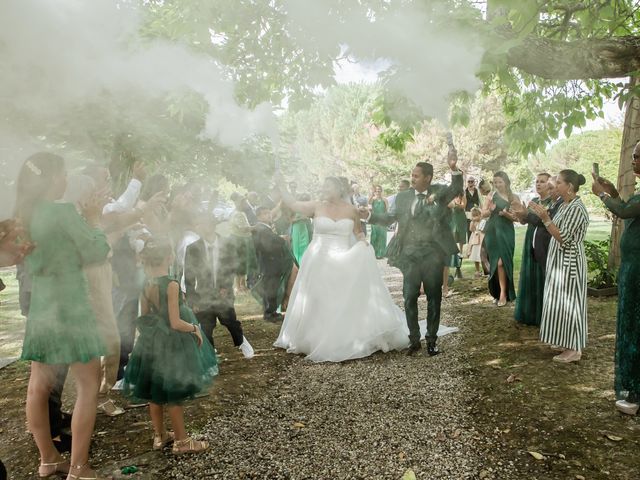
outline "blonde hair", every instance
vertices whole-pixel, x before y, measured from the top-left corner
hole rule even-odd
[[[145,245],[140,254],[143,262],[146,267],[159,267],[173,252],[173,246],[169,238],[163,237],[152,237],[146,241]]]
[[[481,210],[479,208],[475,207],[470,210],[472,218],[481,216],[482,214]]]

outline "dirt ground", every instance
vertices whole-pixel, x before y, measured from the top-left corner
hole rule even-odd
[[[452,316],[460,329],[460,350],[450,355],[452,363],[461,360],[472,367],[460,370],[472,380],[475,392],[468,398],[478,442],[490,437],[500,448],[488,449],[486,464],[507,465],[515,472],[512,478],[541,479],[640,479],[640,419],[618,414],[613,407],[613,359],[616,299],[589,299],[589,344],[579,364],[558,365],[551,361],[554,352],[539,343],[537,328],[518,326],[512,319],[513,307],[496,308],[486,293],[486,280],[458,280],[454,285],[455,294],[443,302],[443,314]],[[278,380],[288,361],[288,355],[271,347],[280,326],[263,323],[255,302],[247,297],[240,297],[237,308],[248,336],[256,348],[257,357],[248,362],[233,348],[227,332],[220,328],[216,329],[216,346],[222,358],[221,375],[208,395],[187,405],[185,411],[190,430],[196,433],[220,411],[240,409],[251,399],[266,394]],[[118,418],[98,416],[91,456],[93,464],[104,473],[117,472],[122,466],[137,465],[141,472],[123,478],[168,478],[163,473],[170,463],[170,454],[151,452],[151,427],[146,408],[134,408]],[[16,362],[0,370],[0,457],[7,467],[11,479],[28,479],[37,477],[37,452],[29,434],[25,432],[24,406],[29,372],[27,362]],[[70,408],[73,402],[73,386],[70,381],[65,390],[64,403]],[[389,285],[395,299],[400,302],[400,282],[392,281]],[[491,478],[491,471],[479,472],[478,478]],[[528,452],[540,453],[544,458],[538,460]],[[3,316],[0,331],[9,323]],[[3,295],[3,305],[14,300]]]

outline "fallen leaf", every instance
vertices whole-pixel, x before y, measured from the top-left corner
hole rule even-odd
[[[509,428],[506,429],[501,432],[505,434],[506,434],[510,433],[511,429]]]
[[[296,428],[304,428],[305,426],[305,424],[301,422],[296,422],[292,425]]]
[[[514,374],[511,374],[506,380],[507,383],[510,383],[519,382],[523,380],[518,376]]]
[[[610,434],[605,434],[605,437],[612,441],[617,442],[621,441],[624,439],[621,437]]]
[[[543,460],[545,457],[541,454],[537,452],[533,451],[528,451],[529,454],[537,460]]]
[[[461,430],[459,429],[457,429],[449,435],[451,436],[449,437],[454,438],[458,438],[461,434]]]
[[[411,469],[407,469],[404,474],[402,478],[402,480],[417,480],[417,478],[414,471]]]
[[[405,460],[407,456],[405,452],[400,452],[398,456],[400,460]]]
[[[586,478],[584,476],[580,475],[576,475],[575,479],[578,480],[586,480]]]

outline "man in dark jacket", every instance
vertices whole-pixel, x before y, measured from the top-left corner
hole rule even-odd
[[[235,249],[231,242],[224,241],[216,232],[216,221],[209,213],[205,213],[198,219],[198,232],[201,238],[188,246],[186,250],[184,276],[187,302],[193,310],[201,325],[207,339],[213,344],[213,331],[218,321],[227,328],[232,337],[234,345],[240,349],[246,358],[253,358],[254,350],[244,336],[242,326],[237,317],[234,305],[235,298],[233,288],[234,277],[238,261]]]
[[[277,313],[278,305],[278,293],[283,277],[291,270],[293,262],[285,240],[274,232],[272,225],[272,214],[270,209],[262,207],[257,210],[258,222],[254,228],[253,237],[258,264],[260,279],[259,292],[262,298],[265,321],[275,322],[283,320],[283,314]]]
[[[411,180],[412,188],[397,195],[394,212],[370,214],[369,223],[388,225],[398,221],[398,233],[394,239],[395,246],[390,244],[388,252],[389,258],[403,272],[403,294],[410,341],[409,356],[421,349],[417,302],[423,285],[428,301],[427,324],[427,352],[430,357],[439,353],[436,343],[440,320],[440,311],[442,295],[443,269],[451,255],[459,252],[448,221],[448,204],[464,191],[462,173],[457,168],[457,156],[454,149],[451,145],[448,163],[451,169],[452,181],[450,186],[432,185],[433,167],[429,163],[419,162],[413,170]]]

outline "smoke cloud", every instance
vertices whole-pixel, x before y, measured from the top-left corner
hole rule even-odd
[[[119,118],[140,116],[141,105],[151,100],[166,98],[167,94],[196,92],[208,103],[201,137],[229,147],[236,147],[253,134],[264,134],[274,139],[277,135],[276,121],[270,105],[265,103],[252,110],[239,105],[234,98],[234,87],[223,65],[216,64],[211,58],[195,53],[184,45],[158,40],[142,39],[139,34],[142,18],[139,10],[125,3],[111,0],[8,0],[0,3],[0,105],[4,106],[4,114],[0,116],[0,139],[14,139],[0,145],[6,169],[15,174],[17,167],[6,162],[14,163],[19,151],[20,162],[43,143],[24,134],[23,125],[59,125],[61,119],[66,119],[65,126],[81,137],[84,125],[73,122],[77,110],[100,104],[95,115],[110,115],[103,124],[117,124]],[[17,149],[15,144],[18,137],[29,139]]]
[[[420,2],[406,3],[396,6],[390,1],[387,11],[377,16],[365,6],[354,2],[348,7],[339,0],[310,1],[286,0],[286,8],[296,40],[302,44],[315,48],[327,55],[337,55],[336,47],[341,46],[344,54],[356,60],[383,63],[387,60],[390,66],[385,75],[388,79],[387,88],[391,91],[407,98],[422,110],[423,115],[436,118],[447,124],[450,95],[460,91],[474,92],[479,89],[480,83],[475,74],[479,67],[483,52],[473,35],[449,25],[438,24],[433,16]]]

